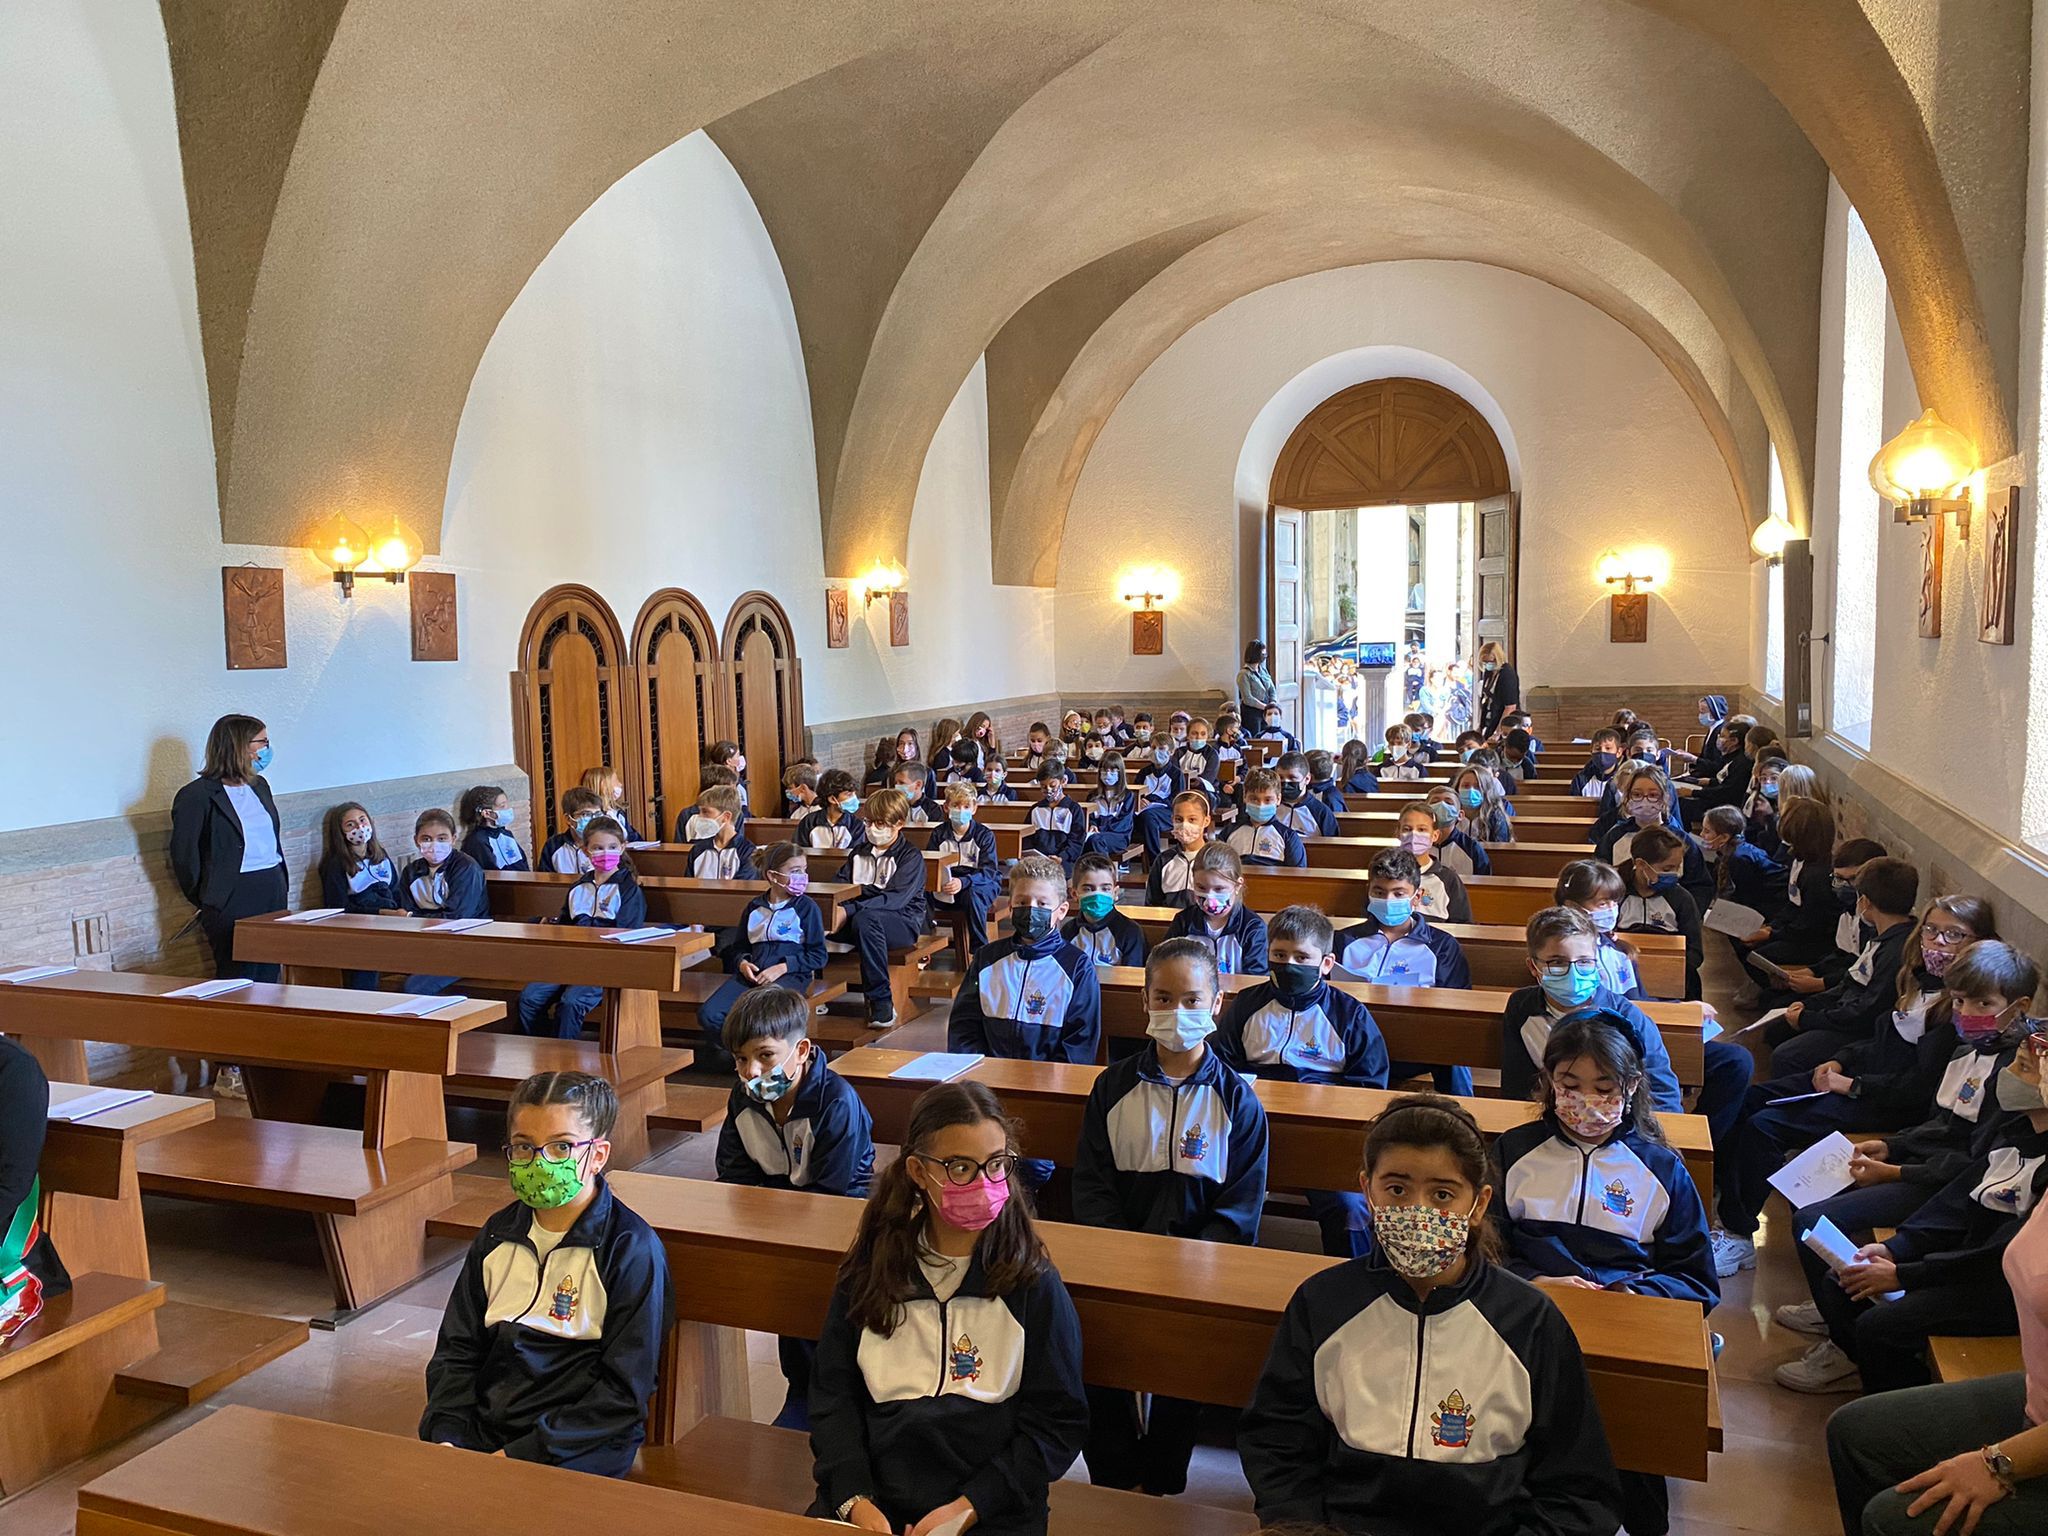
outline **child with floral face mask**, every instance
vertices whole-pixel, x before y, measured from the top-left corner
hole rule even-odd
[[[1621,1506],[1613,1466],[1576,1340],[1560,1312],[1497,1261],[1498,1236],[1486,1218],[1494,1196],[1488,1149],[1470,1115],[1453,1100],[1416,1094],[1398,1098],[1369,1125],[1359,1186],[1370,1208],[1374,1253],[1306,1280],[1288,1306],[1239,1434],[1239,1450],[1261,1524],[1278,1526],[1310,1518],[1337,1529],[1360,1531],[1414,1525],[1414,1510],[1427,1508],[1431,1526],[1496,1536],[1530,1529],[1612,1529]]]
[[[1079,1371],[1081,1340],[1073,1304],[1040,1243],[1016,1160],[1015,1129],[986,1085],[963,1080],[933,1086],[912,1106],[901,1158],[878,1176],[838,1279],[819,1342],[808,1401],[818,1494],[808,1513],[876,1532],[930,1532],[982,1526],[999,1531],[1045,1529],[1048,1482],[1064,1473],[1079,1449],[1088,1418]],[[883,1378],[901,1385],[879,1403],[869,1384]]]
[[[1202,847],[1188,866],[1188,902],[1168,926],[1167,937],[1194,937],[1211,946],[1224,974],[1264,975],[1268,968],[1268,938],[1264,919],[1243,905],[1244,867],[1237,853],[1228,844],[1216,843]]]
[[[418,1430],[423,1440],[620,1478],[631,1467],[641,1442],[673,1299],[663,1247],[644,1221],[614,1197],[604,1177],[618,1105],[608,1082],[581,1072],[549,1072],[528,1079],[515,1089],[508,1109],[506,1155],[514,1202],[490,1217],[468,1254],[449,1302],[427,1373],[427,1405]]]
[[[1501,1135],[1494,1149],[1501,1168],[1502,1231],[1508,1268],[1542,1288],[1626,1291],[1692,1301],[1711,1312],[1719,1296],[1706,1212],[1688,1169],[1667,1143],[1645,1094],[1641,1063],[1620,1021],[1597,1013],[1578,1015],[1558,1025],[1546,1043],[1539,1099],[1544,1116]],[[1668,1490],[1661,1476],[1623,1472],[1623,1522],[1630,1531],[1668,1528]]]

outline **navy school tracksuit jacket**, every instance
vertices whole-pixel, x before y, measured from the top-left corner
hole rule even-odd
[[[812,1377],[810,1421],[818,1495],[810,1513],[827,1519],[856,1495],[871,1498],[896,1530],[957,1497],[966,1496],[977,1513],[976,1531],[995,1536],[1042,1536],[1047,1528],[1047,1487],[1070,1467],[1086,1435],[1088,1416],[1081,1369],[1082,1338],[1075,1310],[1058,1273],[1048,1263],[1028,1286],[1001,1298],[989,1294],[978,1251],[951,1297],[941,1302],[922,1271],[889,1336],[855,1328],[847,1314],[847,1287],[835,1288],[818,1346]]]
[[[1241,899],[1228,915],[1220,934],[1211,930],[1207,916],[1198,906],[1184,906],[1168,926],[1167,938],[1192,937],[1208,943],[1217,953],[1219,969],[1225,974],[1265,974],[1268,970],[1268,935],[1264,918],[1246,908]]]
[[[999,860],[993,831],[976,820],[963,831],[947,822],[932,836],[930,850],[954,855],[953,874],[962,881],[962,891],[953,899],[956,903],[976,895],[986,904],[992,904],[998,891]]]
[[[1333,808],[1318,794],[1311,792],[1291,802],[1284,799],[1278,810],[1274,824],[1293,831],[1300,837],[1317,836],[1336,836],[1339,829]]]
[[[821,807],[805,815],[796,826],[794,840],[807,850],[830,849],[850,849],[854,843],[865,839],[865,824],[857,814],[842,813],[840,820],[835,824],[830,821],[825,810]]]
[[[1162,841],[1158,858],[1153,860],[1147,876],[1146,903],[1152,906],[1186,907],[1191,902],[1189,887],[1193,855],[1172,840]]]
[[[348,912],[374,915],[401,907],[395,862],[388,856],[380,860],[359,865],[353,871],[345,868],[342,860],[323,860],[321,866],[322,900],[324,905],[341,908]]]
[[[921,931],[926,921],[924,853],[900,833],[886,849],[878,851],[868,842],[864,828],[853,846],[839,878],[862,888],[848,904],[854,911],[898,912]]]
[[[1231,1069],[1269,1079],[1379,1088],[1386,1087],[1390,1068],[1387,1047],[1368,1008],[1360,1000],[1323,982],[1300,1000],[1283,998],[1271,981],[1232,995],[1209,1042]]]
[[[574,835],[566,831],[551,835],[542,846],[536,867],[541,870],[574,875],[588,872],[591,867]]]
[[[1205,1240],[1254,1243],[1266,1194],[1267,1130],[1265,1113],[1251,1087],[1211,1048],[1186,1080],[1172,1085],[1162,1076],[1156,1047],[1149,1039],[1140,1051],[1103,1069],[1087,1100],[1074,1170],[1072,1196],[1075,1221],[1091,1226]]]
[[[1033,805],[1030,814],[1030,830],[1023,839],[1023,852],[1042,854],[1057,858],[1069,865],[1079,857],[1086,835],[1086,812],[1069,796],[1063,796],[1056,802],[1045,801],[1042,795]]]
[[[1344,783],[1342,791],[1346,794],[1372,795],[1380,792],[1379,779],[1369,766],[1355,771]]]
[[[1501,1096],[1513,1100],[1528,1100],[1533,1094],[1544,1046],[1555,1023],[1566,1016],[1604,1011],[1614,1013],[1627,1025],[1652,1093],[1653,1106],[1659,1113],[1683,1113],[1682,1094],[1658,1026],[1634,1004],[1601,985],[1579,1009],[1553,1014],[1542,987],[1533,985],[1510,993],[1504,1012],[1501,1064]]]
[[[1239,1450],[1261,1524],[1322,1526],[1374,1536],[1612,1536],[1619,1522],[1619,1491],[1612,1459],[1576,1338],[1562,1315],[1539,1289],[1476,1256],[1462,1279],[1418,1299],[1405,1280],[1376,1258],[1359,1258],[1321,1271],[1300,1285],[1285,1311],[1238,1438]]]
[[[763,969],[780,963],[789,966],[783,980],[792,987],[806,987],[822,972],[828,961],[821,909],[806,894],[777,900],[764,893],[753,898],[743,911],[739,924],[721,936],[721,949],[728,973],[736,977],[741,959]]]
[[[1495,1142],[1503,1193],[1498,1205],[1511,1268],[1522,1277],[1579,1276],[1606,1287],[1694,1301],[1711,1310],[1720,1296],[1704,1208],[1683,1160],[1668,1146],[1643,1136],[1631,1115],[1599,1147],[1586,1148],[1566,1135],[1552,1113],[1510,1129]]]
[[[1333,777],[1325,780],[1311,780],[1308,787],[1310,797],[1320,802],[1333,816],[1343,813],[1348,807],[1343,794]]]
[[[1433,926],[1419,911],[1413,914],[1410,931],[1391,940],[1378,920],[1368,915],[1362,922],[1340,932],[1335,943],[1339,966],[1360,980],[1377,985],[1470,989],[1470,967],[1456,938]]]
[[[1213,806],[1220,797],[1220,777],[1219,752],[1213,741],[1199,751],[1191,746],[1184,746],[1174,749],[1173,764],[1180,772],[1187,788],[1201,790],[1209,796]]]
[[[623,862],[610,878],[601,882],[595,872],[585,874],[566,892],[562,911],[551,921],[560,925],[632,929],[643,926],[646,921],[645,896],[631,867]]]
[[[1014,935],[993,941],[977,951],[950,1010],[946,1049],[1005,1058],[1091,1064],[1097,1059],[1101,1036],[1100,988],[1093,959],[1057,931],[1036,945],[1024,946]]]
[[[1088,832],[1111,839],[1121,838],[1127,844],[1134,834],[1134,820],[1141,798],[1126,785],[1119,785],[1113,796],[1099,792],[1090,813]]]
[[[401,906],[414,917],[446,919],[489,917],[488,897],[482,869],[470,858],[456,849],[437,869],[423,858],[414,858],[400,871],[398,889]]]
[[[2018,1032],[2009,1029],[1975,1044],[1965,1042],[1956,1045],[1934,1094],[1932,1116],[1907,1130],[1885,1137],[1885,1160],[1901,1168],[1901,1181],[1930,1191],[1939,1189],[1969,1166],[1972,1146],[2008,1114],[1996,1104],[1992,1086],[1995,1074],[2009,1064],[2017,1048]]]
[[[1884,1242],[1897,1262],[1900,1285],[1908,1290],[1999,1279],[2004,1249],[2048,1187],[2048,1132],[2035,1131],[2026,1115],[2008,1115],[1979,1142],[1978,1155]]]
[[[458,848],[488,870],[526,871],[529,865],[524,849],[512,834],[492,828],[479,826],[471,829],[462,840]]]
[[[1924,1114],[1946,1070],[1954,1038],[1952,1026],[1944,1019],[1929,1027],[1929,1011],[1944,995],[1939,981],[1924,971],[1915,971],[1916,995],[1904,1006],[1879,1014],[1866,1038],[1846,1044],[1835,1053],[1842,1074],[1851,1080],[1850,1097],[1865,1107],[1878,1123],[1894,1123]]]
[[[1148,761],[1141,766],[1133,764],[1133,784],[1150,803],[1170,804],[1172,798],[1186,788],[1186,779],[1173,759],[1164,764]]]
[[[1138,925],[1124,913],[1113,910],[1099,925],[1079,916],[1069,918],[1060,929],[1060,936],[1081,949],[1099,966],[1144,966],[1148,952],[1147,940]]]
[[[1416,897],[1416,907],[1427,915],[1443,921],[1467,924],[1473,921],[1470,903],[1462,878],[1438,856],[1433,855],[1431,864],[1423,870]]]
[[[446,1308],[434,1355],[427,1368],[428,1402],[419,1427],[420,1439],[611,1476],[624,1476],[641,1444],[662,1341],[674,1309],[668,1269],[660,1242],[644,1221],[615,1198],[600,1174],[597,1195],[541,1265],[529,1235],[534,1213],[516,1201],[495,1213],[472,1244]]]
[[[1306,867],[1306,853],[1300,834],[1277,818],[1261,826],[1242,818],[1230,831],[1223,841],[1239,855],[1242,864],[1251,867]]]
[[[1462,879],[1469,875],[1488,875],[1492,873],[1490,857],[1483,845],[1478,842],[1462,827],[1454,826],[1446,839],[1436,845],[1435,856],[1439,863],[1450,869]]]
[[[826,1064],[822,1052],[817,1048],[793,1092],[794,1103],[787,1122],[777,1122],[772,1107],[755,1099],[735,1080],[717,1149],[716,1166],[718,1182],[866,1198],[873,1176],[874,1155],[871,1118],[855,1090]]]
[[[1601,798],[1619,760],[1614,753],[1591,753],[1571,782],[1568,793],[1574,797],[1589,798]]]
[[[690,845],[689,867],[692,878],[746,880],[759,878],[757,871],[757,848],[741,833],[736,833],[732,840],[721,849],[714,837],[697,840]]]

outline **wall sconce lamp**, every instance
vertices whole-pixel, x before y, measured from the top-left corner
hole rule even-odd
[[[1768,518],[1753,531],[1750,542],[1753,552],[1764,559],[1769,566],[1781,565],[1786,544],[1798,536],[1792,525],[1780,518],[1773,516]]]
[[[391,585],[403,584],[409,571],[418,563],[422,553],[420,543],[394,518],[388,532],[374,543],[371,553],[371,561],[364,574],[379,574]]]
[[[1127,574],[1120,584],[1129,590],[1122,591],[1120,601],[1135,607],[1131,615],[1132,654],[1140,656],[1162,656],[1164,648],[1164,606],[1178,594],[1178,581],[1174,572],[1163,568],[1140,568]]]
[[[340,587],[343,599],[351,598],[357,576],[380,576],[393,586],[404,583],[407,572],[417,564],[422,554],[419,542],[394,519],[388,533],[373,541],[357,522],[338,512],[317,526],[308,540],[311,551],[333,571],[333,581]]]
[[[863,591],[864,609],[876,600],[905,590],[907,583],[907,574],[902,566],[897,564],[879,562],[859,581]]]
[[[1869,481],[1879,496],[1894,505],[1896,523],[1924,522],[1953,512],[1959,537],[1968,539],[1972,504],[1970,481],[1980,467],[1976,447],[1963,433],[1945,423],[1931,408],[1879,450],[1869,465]]]
[[[1618,553],[1610,551],[1601,556],[1598,568],[1599,579],[1606,585],[1622,589],[1610,595],[1610,643],[1646,643],[1650,604],[1647,591],[1638,591],[1638,586],[1646,588],[1656,583],[1656,575],[1631,570]]]

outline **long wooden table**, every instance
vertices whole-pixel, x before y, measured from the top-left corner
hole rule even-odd
[[[1598,818],[1598,798],[1574,796],[1563,793],[1561,784],[1557,792],[1547,794],[1525,789],[1509,798],[1517,823],[1527,818],[1570,822],[1584,829]],[[1362,820],[1385,815],[1397,815],[1405,806],[1423,798],[1434,785],[1426,783],[1417,786],[1411,782],[1404,788],[1383,786],[1380,792],[1369,794],[1343,794],[1347,810],[1339,813],[1340,824],[1346,816],[1356,816]]]
[[[424,1218],[452,1198],[451,1174],[475,1159],[474,1146],[448,1141],[442,1081],[456,1072],[461,1036],[503,1017],[503,1004],[473,999],[426,1018],[383,1015],[399,999],[391,994],[258,983],[211,999],[169,996],[193,980],[126,972],[72,972],[0,986],[0,1027],[36,1057],[51,1080],[86,1082],[86,1043],[117,1043],[242,1064],[254,1118],[218,1118],[139,1145],[134,1152],[142,1191],[236,1204],[266,1205],[305,1211],[316,1220],[340,1307],[355,1310],[416,1277],[426,1266]],[[365,1081],[364,1129],[359,1133],[312,1123],[331,1078],[360,1075]]]
[[[1493,1069],[1501,1064],[1503,1016],[1508,994],[1500,990],[1391,987],[1335,980],[1330,984],[1367,1004],[1394,1060]],[[1678,1082],[1687,1088],[1701,1085],[1704,1073],[1704,1010],[1698,1002],[1638,1004],[1659,1027]],[[1143,1038],[1145,1034],[1144,970],[1136,967],[1098,967],[1104,1037]],[[1224,976],[1225,997],[1265,982],[1264,976]]]
[[[1529,984],[1525,928],[1505,925],[1459,924],[1432,921],[1430,926],[1457,939],[1466,958],[1473,986],[1511,990]],[[1628,934],[1627,939],[1636,950],[1636,970],[1645,990],[1658,997],[1680,997],[1685,987],[1685,942],[1682,936],[1661,934]],[[1139,926],[1150,947],[1162,942],[1179,908],[1119,904],[1118,911]],[[1352,919],[1336,923],[1340,935]],[[1270,923],[1272,912],[1260,914]]]
[[[1357,919],[1365,915],[1370,879],[1366,871],[1257,867],[1246,868],[1246,899],[1256,911],[1275,911],[1293,904],[1315,905],[1333,918]],[[1540,910],[1553,904],[1554,878],[1495,875],[1464,878],[1474,923],[1523,926]]]
[[[242,1406],[219,1410],[96,1478],[78,1491],[78,1536],[429,1536],[497,1530],[528,1511],[600,1533],[676,1532],[688,1536],[815,1536],[820,1522],[795,1515],[533,1463]]]
[[[1582,842],[1519,842],[1483,844],[1494,876],[1528,876],[1554,883],[1567,864],[1593,856],[1593,849]],[[1368,871],[1375,858],[1388,851],[1393,844],[1394,829],[1391,822],[1379,836],[1307,836],[1302,839],[1309,870]],[[1489,877],[1465,877],[1469,887],[1474,879]]]
[[[770,888],[764,880],[717,880],[682,877],[649,876],[640,880],[651,922],[681,927],[730,928],[740,921],[748,904]],[[486,871],[486,888],[494,917],[525,920],[546,919],[559,915],[566,892],[579,877],[548,871]],[[837,928],[845,904],[860,888],[845,882],[812,880],[805,894],[818,905],[827,933]]]
[[[992,832],[999,860],[1010,862],[1021,856],[1023,839],[1029,829],[1028,806],[1021,808],[1028,813],[1022,817],[986,815],[989,810],[1010,810],[1008,806],[977,808],[977,819]],[[797,822],[789,819],[749,818],[747,825],[749,838],[762,848],[772,842],[793,841]],[[944,829],[936,823],[906,824],[902,833],[914,847],[925,850]],[[806,850],[810,857],[823,862],[835,853],[843,863],[844,854],[834,850]],[[663,853],[672,848],[685,848],[689,845],[663,845]],[[634,853],[636,859],[653,850],[641,850]]]
[[[1351,1189],[1361,1165],[1364,1124],[1400,1094],[1387,1090],[1259,1079],[1252,1084],[1268,1115],[1270,1186],[1285,1189]],[[1026,1153],[1066,1167],[1073,1166],[1086,1102],[1102,1067],[988,1057],[954,1080],[980,1081],[1001,1096],[1007,1109],[1023,1121]],[[930,1082],[890,1075],[924,1053],[867,1046],[834,1058],[831,1068],[854,1086],[872,1116],[874,1139],[883,1144],[901,1144],[912,1106]],[[1704,1200],[1711,1208],[1713,1153],[1706,1121],[1697,1115],[1665,1115],[1658,1117],[1672,1147],[1680,1153]],[[1538,1116],[1535,1104],[1492,1097],[1459,1098],[1489,1140]]]
[[[1074,1301],[1084,1334],[1084,1373],[1090,1384],[1235,1406],[1248,1403],[1284,1307],[1303,1280],[1336,1262],[1320,1256],[1043,1222],[1041,1233]],[[761,1331],[815,1338],[822,1325],[839,1264],[852,1239],[863,1203],[802,1193],[637,1174],[613,1177],[612,1190],[661,1236],[674,1274],[698,1280],[677,1286],[678,1340],[665,1355],[652,1438],[667,1443],[708,1412],[748,1418],[744,1371],[736,1383],[711,1383],[692,1373],[706,1354],[686,1342],[696,1328]],[[1617,1292],[1559,1291],[1552,1298],[1575,1329],[1620,1466],[1671,1476],[1704,1479],[1711,1435],[1708,1404],[1712,1360],[1697,1304]],[[480,1188],[433,1221],[432,1231],[470,1237],[503,1201]]]

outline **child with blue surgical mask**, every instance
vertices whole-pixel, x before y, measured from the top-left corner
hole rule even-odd
[[[1535,984],[1510,994],[1504,1011],[1501,1050],[1501,1093],[1505,1098],[1526,1099],[1533,1095],[1549,1034],[1556,1022],[1585,1009],[1614,1013],[1631,1031],[1655,1107],[1665,1113],[1683,1113],[1683,1098],[1658,1026],[1628,999],[1602,985],[1598,931],[1589,915],[1572,907],[1553,906],[1536,913],[1527,926],[1528,967]]]
[[[1628,892],[1620,873],[1598,858],[1567,863],[1556,882],[1553,897],[1556,904],[1584,912],[1597,930],[1600,980],[1609,990],[1636,1002],[1645,998],[1629,946],[1616,938],[1621,903]]]
[[[494,785],[482,785],[466,790],[457,802],[457,815],[462,834],[460,849],[486,870],[524,871],[530,867],[524,850],[513,833],[515,814],[511,801],[502,788]]]
[[[993,832],[975,819],[976,795],[972,783],[963,781],[948,785],[944,792],[944,824],[930,844],[932,851],[952,856],[931,898],[935,910],[960,914],[969,955],[987,943],[987,919],[998,892],[998,858]]]
[[[1505,796],[1500,779],[1488,768],[1469,764],[1454,776],[1451,787],[1456,796],[1459,813],[1457,828],[1479,844],[1513,841],[1512,822],[1504,806]]]
[[[1375,985],[1469,989],[1470,967],[1455,936],[1431,925],[1418,900],[1421,873],[1412,854],[1393,848],[1376,855],[1370,868],[1366,919],[1337,935],[1335,953],[1347,975]],[[1474,1091],[1469,1066],[1438,1064],[1427,1067],[1441,1093],[1468,1096]],[[1396,1063],[1392,1072],[1396,1078],[1408,1078],[1426,1069],[1421,1064]]]
[[[1273,867],[1306,867],[1306,853],[1299,833],[1279,820],[1281,797],[1278,777],[1272,770],[1257,768],[1245,775],[1242,815],[1225,840],[1246,865]]]

